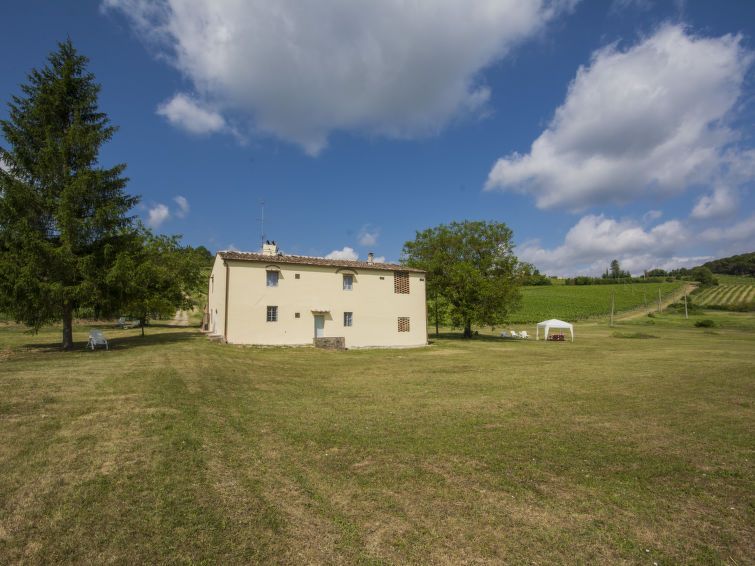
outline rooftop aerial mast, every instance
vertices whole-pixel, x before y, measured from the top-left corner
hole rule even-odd
[[[260,249],[263,249],[265,242],[264,218],[265,206],[265,201],[263,198],[260,202],[261,211],[261,215],[258,220],[260,221],[260,239],[261,237]]]

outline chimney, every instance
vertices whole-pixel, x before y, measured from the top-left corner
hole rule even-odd
[[[267,241],[263,244],[262,255],[274,256],[278,254],[278,247],[275,241]]]
[[[369,252],[368,254],[367,261],[368,264],[373,264],[374,262],[374,254],[373,252]]]

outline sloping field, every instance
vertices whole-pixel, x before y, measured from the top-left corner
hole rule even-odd
[[[671,283],[649,284],[558,286],[523,287],[522,292],[523,298],[522,308],[510,316],[511,323],[526,323],[555,318],[571,321],[610,315],[612,294],[615,294],[615,312],[617,313],[657,304],[659,288],[663,299],[683,287],[684,282],[676,281]]]
[[[755,301],[755,286],[751,283],[740,283],[738,284],[724,284],[713,287],[702,289],[696,293],[694,299],[695,303],[701,306],[738,306],[747,304]]]

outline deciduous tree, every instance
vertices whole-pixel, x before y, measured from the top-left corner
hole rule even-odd
[[[206,254],[201,250],[180,245],[180,236],[156,235],[141,226],[139,231],[134,233],[129,248],[120,254],[108,276],[108,285],[121,312],[139,320],[143,335],[145,326],[151,318],[173,316],[177,310],[189,310],[195,305],[194,296],[206,282],[202,276],[206,263]]]
[[[440,296],[450,305],[452,318],[458,320],[464,329],[464,337],[472,337],[472,324],[490,326],[504,323],[507,315],[520,304],[518,262],[513,252],[512,232],[505,224],[497,222],[465,221],[438,226],[417,233],[415,239],[404,244],[404,259],[407,264],[427,271],[428,297]]]

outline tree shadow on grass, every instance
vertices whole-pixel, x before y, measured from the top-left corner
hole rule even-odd
[[[190,328],[184,327],[171,327],[165,324],[164,328],[176,328],[175,331],[150,332],[148,327],[144,337],[139,334],[124,336],[115,336],[107,334],[108,329],[112,329],[112,325],[99,325],[106,337],[110,351],[119,351],[145,347],[152,347],[186,342],[190,340],[204,338],[201,334]],[[51,342],[26,344],[18,349],[23,352],[52,353],[62,352],[60,341]],[[73,351],[92,351],[87,347],[88,341],[75,341]],[[95,351],[105,351],[104,346],[98,346]],[[97,324],[91,327],[98,328]]]
[[[498,342],[496,343],[526,341],[514,338],[508,339],[495,335],[489,334],[482,334],[474,335],[470,338],[464,338],[464,337],[462,332],[440,332],[439,336],[434,333],[429,334],[428,339],[430,344],[436,341],[456,341],[465,343],[482,342]]]
[[[111,350],[126,350],[135,348],[166,345],[185,342],[205,337],[198,332],[184,327],[174,327],[176,331],[165,331],[154,333],[150,333],[148,328],[144,336],[136,335],[117,337],[108,340]]]

